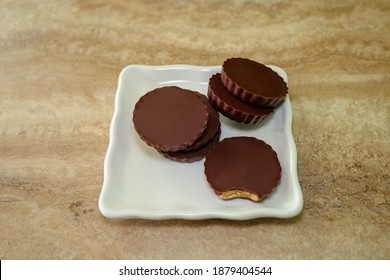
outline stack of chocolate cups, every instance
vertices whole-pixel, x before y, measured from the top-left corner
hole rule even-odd
[[[257,124],[261,122],[271,115],[277,106],[282,103],[288,91],[287,83],[275,72],[270,68],[260,63],[244,58],[230,58],[225,61],[222,66],[222,71],[212,76],[209,81],[208,96],[210,102],[215,109],[225,116],[240,123],[251,124]]]
[[[219,115],[211,105],[206,96],[197,92],[184,89],[174,86],[168,86],[155,89],[148,92],[139,99],[135,106],[133,113],[133,121],[135,130],[144,142],[155,149],[166,158],[180,162],[192,162],[197,161],[205,157],[213,145],[218,142],[221,134]]]

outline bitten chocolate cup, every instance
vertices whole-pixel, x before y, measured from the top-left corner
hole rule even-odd
[[[253,106],[260,107],[276,107],[283,101],[288,91],[287,83],[275,72],[270,68],[258,62],[243,58],[230,58],[225,61],[222,66],[221,77],[222,83],[229,92],[242,101]]]
[[[214,192],[223,199],[244,198],[257,202],[261,200],[272,193],[277,186],[281,178],[281,167],[276,153],[271,146],[263,141],[253,137],[231,137],[222,140],[216,144],[207,155],[204,165],[206,178]]]
[[[154,89],[142,96],[135,105],[133,113],[133,119],[134,127],[142,140],[147,144],[157,149],[165,152],[182,150],[194,144],[203,134],[207,126],[209,118],[209,114],[207,106],[200,96],[192,91],[173,86]]]
[[[257,124],[263,121],[273,113],[274,108],[260,108],[252,106],[242,101],[231,94],[224,86],[221,81],[221,74],[217,73],[210,78],[209,83],[208,94],[209,100],[213,107],[222,114],[230,119],[234,120],[241,123],[250,124]]]

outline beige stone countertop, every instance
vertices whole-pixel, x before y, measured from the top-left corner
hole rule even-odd
[[[104,1],[100,0],[28,1],[1,0],[0,8],[0,259],[390,259],[390,1],[287,1]],[[113,220],[105,218],[99,211],[98,200],[103,181],[103,164],[109,140],[109,126],[114,110],[114,101],[120,70],[129,64],[162,65],[172,64],[219,65],[228,57],[243,57],[282,67],[289,75],[289,92],[293,113],[293,135],[297,146],[299,179],[304,197],[304,209],[297,217],[287,219],[265,218],[243,221],[214,219],[206,220]]]

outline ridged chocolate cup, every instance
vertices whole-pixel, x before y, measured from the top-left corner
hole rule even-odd
[[[202,146],[195,150],[188,151],[166,152],[159,151],[161,155],[162,155],[166,158],[171,160],[183,163],[190,163],[201,160],[202,159],[206,156],[214,145],[218,142],[220,138],[221,131],[219,128],[217,132],[214,136],[210,141],[206,143]]]
[[[210,102],[214,108],[222,114],[230,119],[241,123],[250,124],[257,124],[263,121],[273,113],[274,108],[260,108],[252,106],[246,103],[232,95],[224,86],[221,81],[221,74],[217,73],[212,76],[209,81],[208,93],[208,97]]]
[[[207,181],[216,194],[223,199],[244,198],[256,202],[260,201],[273,192],[280,182],[281,176],[281,166],[277,154],[272,147],[263,141],[253,137],[243,137],[237,137],[225,138],[216,144],[207,155],[204,164],[204,170]]]
[[[229,92],[239,99],[246,103],[256,107],[276,107],[283,101],[288,91],[288,87],[283,78],[270,68],[258,62],[243,58],[230,58],[225,61],[222,66],[221,77],[222,83]]]
[[[133,119],[134,127],[142,140],[150,146],[162,151],[178,151],[193,145],[203,134],[208,124],[209,116],[207,105],[200,96],[192,91],[173,86],[168,86],[155,89],[142,96],[135,105],[133,112]]]

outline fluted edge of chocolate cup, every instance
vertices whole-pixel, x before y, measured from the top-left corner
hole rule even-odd
[[[209,120],[207,126],[205,130],[198,140],[194,142],[191,146],[187,147],[180,151],[186,152],[189,151],[197,150],[208,143],[212,141],[217,134],[220,129],[221,124],[220,123],[218,111],[213,107],[209,101],[207,96],[198,92],[193,91],[195,92],[194,93],[201,97],[201,98],[203,102],[208,104],[205,105],[208,107],[209,113]],[[208,136],[210,137],[206,137],[206,136],[210,131],[213,132]],[[215,128],[214,125],[218,125]]]
[[[219,112],[223,115],[230,119],[240,123],[249,124],[259,124],[273,114],[274,110],[267,114],[261,115],[257,115],[241,111],[227,104],[222,100],[215,94],[214,93],[210,86],[209,86],[207,95],[212,106]]]
[[[204,158],[205,158],[212,148],[218,141],[219,143],[221,133],[221,129],[219,128],[217,132],[212,139],[203,146],[202,146],[197,150],[191,151],[185,152],[187,151],[168,152],[164,152],[160,150],[156,150],[167,159],[178,162],[185,163],[190,163],[202,160]],[[196,155],[190,156],[186,156],[186,154],[190,155],[196,153],[197,151],[201,151],[201,153]]]

